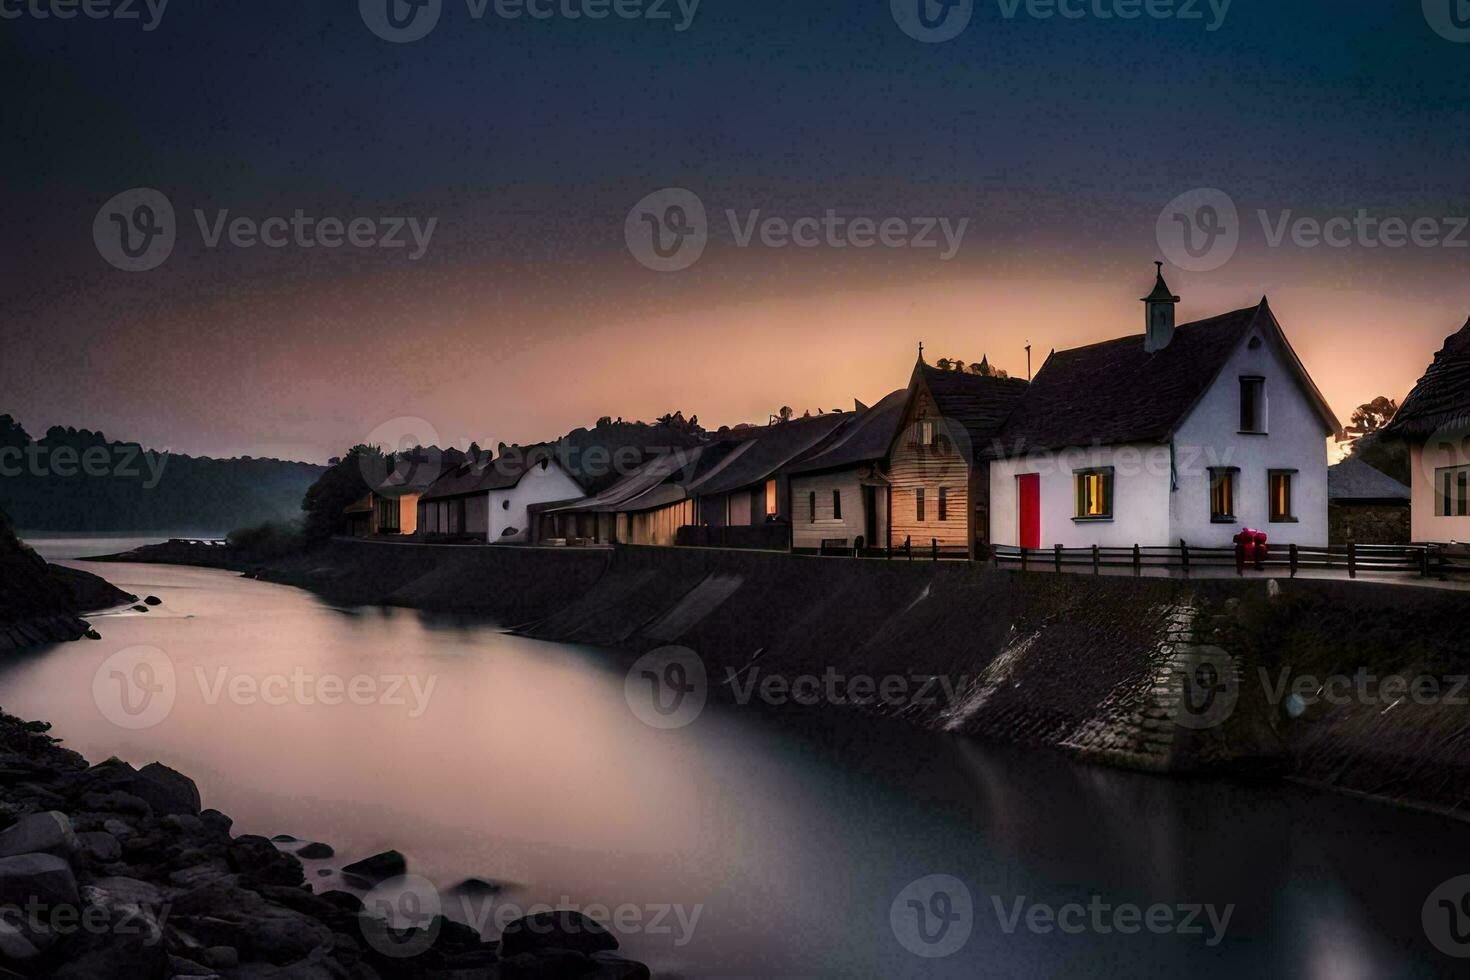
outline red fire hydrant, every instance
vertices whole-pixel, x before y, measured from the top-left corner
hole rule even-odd
[[[1243,574],[1245,563],[1252,562],[1257,570],[1263,570],[1265,561],[1269,554],[1268,537],[1265,532],[1245,528],[1233,538],[1236,548],[1237,574]]]

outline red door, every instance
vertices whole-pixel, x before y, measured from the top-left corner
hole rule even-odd
[[[1041,546],[1039,474],[1025,474],[1017,477],[1018,483],[1019,513],[1019,547],[1037,550]]]

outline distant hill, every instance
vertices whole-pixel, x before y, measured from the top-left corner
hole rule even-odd
[[[110,441],[100,432],[54,425],[41,439],[34,439],[8,415],[0,415],[0,505],[18,528],[47,531],[170,531],[184,529],[226,530],[269,520],[298,519],[304,492],[327,468],[316,464],[246,457],[221,459],[155,452],[138,444]]]

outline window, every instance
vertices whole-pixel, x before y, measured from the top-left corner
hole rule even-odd
[[[833,489],[832,493],[833,497],[833,516],[834,520],[842,520],[842,510],[841,491]]]
[[[933,446],[936,441],[936,428],[935,424],[932,420],[924,419],[920,419],[918,426],[919,445],[924,446]]]
[[[1246,433],[1266,433],[1264,377],[1241,377],[1240,382],[1240,431]]]
[[[768,480],[765,487],[765,514],[769,517],[774,516],[778,514],[777,498],[777,484],[775,480]]]
[[[1215,523],[1235,523],[1235,486],[1238,472],[1238,468],[1210,468],[1210,509],[1211,521]]]
[[[926,520],[925,511],[925,491],[922,487],[915,490],[916,498],[916,520],[923,523]]]
[[[816,498],[817,496],[815,491],[810,491],[808,501],[809,509],[809,523],[815,523],[816,519]]]
[[[1112,520],[1114,470],[1110,467],[1074,471],[1076,495],[1076,509],[1075,520]]]
[[[1274,522],[1295,522],[1292,498],[1292,482],[1295,471],[1287,470],[1274,470],[1269,472],[1269,521]]]
[[[1470,467],[1443,468],[1436,470],[1436,486],[1439,491],[1436,495],[1436,516],[1470,516]]]
[[[938,491],[938,520],[942,522],[947,520],[948,516],[948,488],[944,487],[940,487]]]

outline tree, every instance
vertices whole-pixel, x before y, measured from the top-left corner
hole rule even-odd
[[[611,416],[602,416],[597,419],[596,428],[605,428],[611,426],[613,423]]]
[[[1398,402],[1385,396],[1379,396],[1371,401],[1363,404],[1354,410],[1351,416],[1351,424],[1345,429],[1356,440],[1375,433],[1387,425],[1398,411]]]
[[[1399,440],[1386,440],[1382,438],[1382,430],[1398,411],[1398,404],[1385,396],[1380,396],[1354,409],[1346,432],[1351,436],[1349,456],[1365,463],[1407,485],[1412,481],[1412,469],[1407,445]]]
[[[789,406],[782,406],[779,410],[777,414],[778,419],[782,422],[786,422],[791,420],[794,414],[794,410]]]
[[[302,505],[304,516],[304,532],[309,541],[319,541],[346,530],[345,509],[368,493],[370,489],[365,473],[383,472],[388,464],[380,447],[359,444],[355,446],[333,464],[306,492]]]

